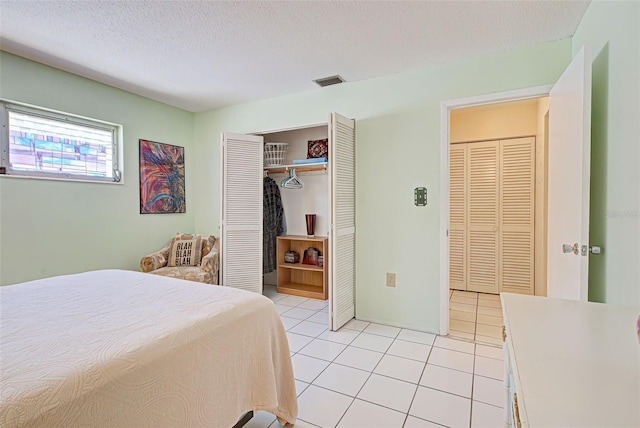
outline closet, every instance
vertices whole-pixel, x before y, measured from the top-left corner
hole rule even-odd
[[[296,168],[298,177],[303,184],[302,190],[280,188],[287,226],[285,236],[278,238],[280,248],[277,256],[278,284],[280,292],[288,288],[288,293],[323,299],[328,297],[329,327],[335,331],[355,316],[355,121],[332,113],[327,124],[297,128],[293,130],[274,132],[260,132],[253,135],[223,133],[221,144],[221,250],[220,274],[221,285],[262,293],[263,275],[263,183],[267,174],[278,183],[287,177],[291,168]],[[294,165],[292,160],[306,158],[308,140],[318,140],[324,138],[328,140],[328,162],[323,166]],[[305,246],[321,247],[325,265],[319,266],[283,263],[285,249],[295,249],[302,259]],[[264,163],[264,146],[266,142],[290,142],[284,164],[276,167],[267,167]],[[308,212],[316,215],[315,237],[306,237],[305,216]]]
[[[502,291],[534,295],[534,222],[535,178],[535,137],[525,137],[501,140],[452,144],[450,148],[450,288],[454,289],[496,294]]]

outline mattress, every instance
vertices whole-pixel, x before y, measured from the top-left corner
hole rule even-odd
[[[263,296],[237,289],[208,285],[130,271],[103,270],[57,277],[0,287],[0,426],[63,427],[86,426],[150,427],[199,426],[230,428],[248,410],[266,410],[276,415],[282,423],[294,423],[297,415],[297,401],[287,337],[273,303]]]

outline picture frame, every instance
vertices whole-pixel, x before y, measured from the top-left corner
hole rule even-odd
[[[185,176],[184,147],[141,139],[139,139],[139,164],[140,180],[139,184],[140,194],[140,214],[161,214],[186,213]]]

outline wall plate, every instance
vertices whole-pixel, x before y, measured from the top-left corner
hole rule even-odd
[[[414,189],[414,204],[417,206],[426,206],[427,204],[427,189],[424,187],[419,187]]]

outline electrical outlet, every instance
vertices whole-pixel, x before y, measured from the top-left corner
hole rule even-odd
[[[387,273],[386,276],[386,286],[391,287],[396,287],[396,274],[394,273]]]

